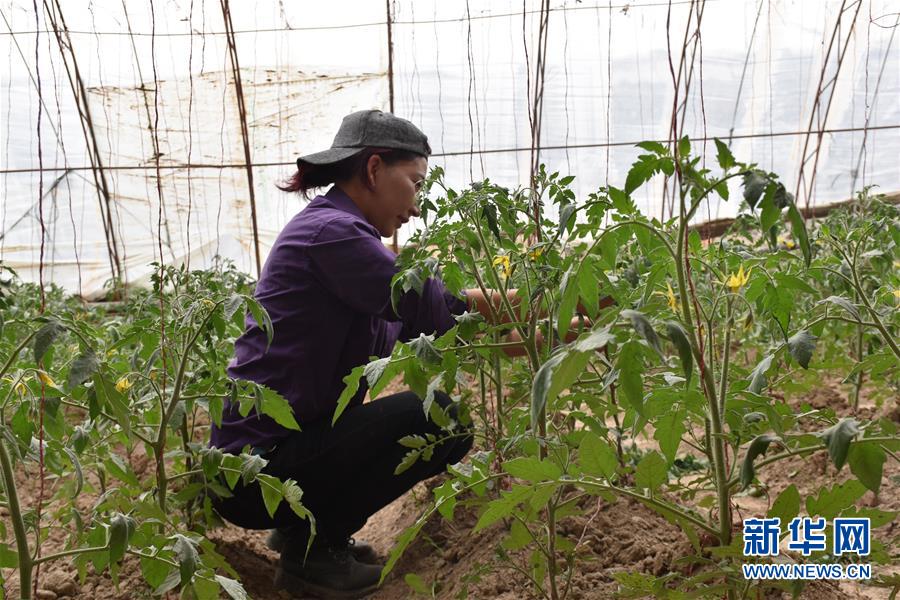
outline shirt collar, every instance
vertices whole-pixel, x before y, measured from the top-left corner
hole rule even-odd
[[[324,196],[328,203],[337,209],[348,213],[358,217],[364,221],[366,221],[365,217],[362,212],[352,199],[340,188],[336,185],[333,185]]]

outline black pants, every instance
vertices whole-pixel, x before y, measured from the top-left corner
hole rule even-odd
[[[301,424],[302,431],[293,432],[264,457],[269,461],[263,472],[284,479],[295,479],[303,491],[302,502],[316,518],[317,540],[329,543],[341,543],[364,526],[369,517],[413,487],[417,483],[445,471],[446,467],[461,460],[472,447],[472,435],[452,437],[437,445],[429,461],[418,460],[414,465],[399,475],[394,475],[395,469],[409,449],[399,444],[398,440],[407,435],[432,433],[440,438],[448,435],[424,416],[422,401],[411,390],[387,396],[346,410],[332,428],[330,416],[315,423]],[[258,482],[247,486],[237,483],[233,497],[214,501],[214,506],[223,518],[241,527],[249,529],[278,529],[299,540],[308,539],[309,523],[295,514],[284,501],[280,504],[273,518],[266,512]],[[448,395],[436,391],[435,401],[445,408],[452,403]],[[456,418],[454,406],[449,414]]]

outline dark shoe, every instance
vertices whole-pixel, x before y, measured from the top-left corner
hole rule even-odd
[[[382,568],[378,565],[360,563],[352,556],[348,546],[337,549],[315,545],[310,549],[305,561],[303,556],[305,549],[288,549],[282,553],[276,572],[274,582],[276,587],[298,596],[303,592],[310,593],[322,598],[333,599],[359,599],[374,591],[378,586]]]
[[[371,545],[363,541],[349,538],[347,545],[351,554],[356,561],[367,564],[379,564],[381,559],[377,553]],[[272,529],[265,544],[272,550],[280,553],[284,551],[287,546],[290,537],[286,535],[277,529]],[[302,542],[295,542],[295,545],[302,546],[305,552],[305,540]]]

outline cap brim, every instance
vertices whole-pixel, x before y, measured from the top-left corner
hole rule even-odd
[[[319,166],[333,164],[350,157],[360,152],[365,148],[352,148],[340,147],[338,148],[330,148],[323,151],[302,156],[297,159],[298,164],[303,162]]]

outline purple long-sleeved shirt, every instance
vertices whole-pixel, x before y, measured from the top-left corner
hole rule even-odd
[[[248,313],[245,332],[235,343],[235,356],[228,368],[230,377],[254,381],[276,390],[288,400],[300,425],[331,416],[344,387],[342,379],[355,367],[367,363],[371,356],[388,357],[398,339],[408,341],[421,333],[442,335],[456,323],[453,317],[466,311],[466,302],[450,294],[439,279],[427,278],[421,296],[413,290],[402,297],[398,305],[399,316],[393,312],[390,299],[390,282],[397,269],[394,254],[383,245],[378,230],[367,222],[354,201],[335,185],[323,196],[317,196],[285,226],[272,248],[257,285],[255,296],[268,312],[274,327],[274,339],[266,352],[266,335]],[[235,453],[247,445],[269,448],[290,432],[269,417],[252,412],[241,418],[237,406],[227,402],[220,427],[212,426],[210,445]],[[349,406],[361,404],[367,389],[365,377]]]

